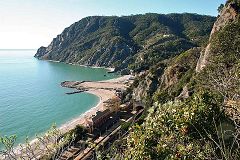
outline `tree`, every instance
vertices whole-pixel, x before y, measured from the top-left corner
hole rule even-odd
[[[55,125],[43,136],[37,136],[36,141],[32,143],[31,144],[28,138],[26,138],[25,144],[21,144],[16,148],[14,148],[15,146],[17,136],[13,135],[14,136],[6,136],[0,137],[0,144],[2,144],[4,148],[4,149],[0,151],[0,159],[13,160],[23,159],[24,160],[36,159],[40,159],[43,157],[46,159],[57,159],[65,149],[66,148],[70,146],[74,140],[76,136],[75,134],[66,134],[63,136],[59,129],[57,129]]]
[[[218,10],[217,8],[219,15],[224,7],[224,4],[221,4],[218,8]]]
[[[120,98],[116,96],[116,97],[113,98],[108,101],[110,102],[106,105],[108,109],[109,108],[112,112],[117,112],[119,109],[119,107],[121,103],[121,99]]]

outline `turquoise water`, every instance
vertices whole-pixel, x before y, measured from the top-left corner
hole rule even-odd
[[[10,135],[17,134],[17,143],[23,142],[27,135],[32,138],[36,135],[44,132],[51,127],[54,122],[59,126],[77,117],[97,104],[99,100],[97,96],[85,93],[71,95],[67,95],[64,93],[71,91],[68,89],[60,87],[60,82],[67,80],[103,80],[116,77],[116,75],[111,74],[107,74],[107,70],[98,68],[93,68],[76,66],[60,63],[51,62],[38,60],[33,57],[36,51],[34,50],[0,50],[0,135]]]

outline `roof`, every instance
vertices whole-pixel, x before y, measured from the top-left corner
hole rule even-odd
[[[94,121],[107,114],[108,113],[110,113],[110,111],[111,110],[107,109],[103,111],[98,111],[94,117],[93,116],[92,121]]]

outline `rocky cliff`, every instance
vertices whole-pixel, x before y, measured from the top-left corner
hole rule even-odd
[[[191,81],[194,75],[197,62],[200,56],[200,53],[202,49],[201,47],[195,47],[186,51],[175,57],[169,60],[161,62],[156,65],[152,66],[150,70],[141,73],[136,81],[137,81],[137,85],[135,85],[133,91],[134,99],[138,100],[142,100],[147,103],[152,102],[150,101],[166,102],[170,100],[174,100],[175,98],[180,99],[190,97],[188,96],[192,94]]]
[[[164,66],[158,67],[152,65],[152,70],[148,70],[138,83],[139,84],[134,90],[137,99],[143,99],[148,96],[149,99],[160,102],[165,102],[170,100],[187,98],[194,92],[198,92],[207,88],[218,93],[223,94],[225,100],[236,101],[240,95],[239,84],[240,52],[239,54],[240,48],[240,1],[229,0],[224,7],[213,26],[207,46],[203,49],[199,47],[197,48],[193,48],[165,61],[160,62],[160,63],[164,62]],[[155,90],[150,89],[155,87]]]
[[[233,1],[229,1],[224,7],[221,12],[213,26],[210,36],[209,40],[209,44],[207,46],[202,52],[197,65],[196,67],[196,71],[199,72],[206,66],[208,62],[208,58],[211,51],[212,44],[211,44],[213,36],[222,29],[228,24],[229,24],[235,21],[236,20],[239,13],[239,8],[238,4]]]
[[[59,35],[54,39],[48,47],[43,47],[39,48],[35,56],[40,59],[54,60],[69,63],[96,66],[103,66],[114,67],[117,69],[129,68],[138,71],[144,70],[160,61],[177,55],[193,47],[204,45],[208,37],[215,19],[214,17],[197,15],[198,14],[170,14],[166,15],[156,14],[146,14],[144,15],[140,15],[117,17],[112,16],[108,17],[104,16],[100,16],[86,17],[67,28]]]

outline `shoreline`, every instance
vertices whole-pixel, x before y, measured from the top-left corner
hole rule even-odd
[[[114,97],[115,95],[115,91],[106,89],[102,89],[100,85],[99,88],[91,89],[88,90],[83,92],[97,96],[99,99],[98,103],[79,115],[80,116],[75,117],[64,123],[57,126],[57,129],[59,129],[62,135],[63,134],[69,132],[70,130],[75,128],[77,125],[81,125],[86,126],[86,118],[90,118],[95,115],[97,111],[102,111],[107,108],[104,107],[104,102]],[[117,83],[122,84],[124,80],[129,80],[129,77],[134,77],[130,75],[126,75],[128,76],[122,76],[111,79],[92,82],[90,83],[104,83],[102,82],[109,83]],[[82,65],[72,64],[56,61],[51,60],[47,60],[47,61],[57,63],[62,63],[66,64],[79,66],[83,67],[96,68],[102,68],[107,70],[111,72],[114,72],[115,69],[113,68],[102,67],[94,66],[88,66]],[[29,142],[30,145],[35,146],[38,141],[39,140],[35,137],[32,137]],[[25,145],[24,141],[20,143],[15,145],[14,149],[18,155],[19,151],[20,152],[19,144]],[[40,137],[44,136],[48,130],[45,131],[39,134]],[[1,154],[0,157],[1,159]]]
[[[89,118],[90,118],[95,115],[97,111],[102,111],[106,109],[104,106],[104,102],[114,97],[115,95],[115,91],[113,90],[106,89],[102,89],[100,85],[99,88],[92,88],[87,91],[83,91],[85,92],[96,96],[99,98],[99,102],[97,104],[78,116],[60,125],[60,126],[56,128],[59,129],[62,135],[63,134],[69,132],[70,130],[75,128],[78,125],[86,126],[86,119]],[[98,83],[106,83],[107,86],[110,83],[118,85],[117,86],[122,85],[123,81],[129,80],[132,76],[130,75],[126,75],[124,76],[123,76],[107,80],[92,82],[89,83],[95,84],[95,83],[99,85]],[[14,148],[14,152],[17,154],[19,154],[21,149],[20,148],[19,144],[25,145],[25,143],[20,143],[15,146]],[[38,141],[39,140],[35,137],[32,138],[34,139],[30,139],[29,144],[33,146],[35,146]],[[46,134],[46,133],[48,130],[42,133],[38,135],[42,136],[41,137]],[[72,88],[73,90],[75,89],[73,88]],[[78,94],[80,93],[75,93]],[[0,157],[1,159],[1,154]]]
[[[91,91],[83,91],[85,92],[96,96],[99,98],[99,102],[94,106],[89,109],[83,113],[82,112],[79,116],[68,121],[63,124],[62,124],[58,127],[57,128],[63,133],[65,133],[73,129],[78,125],[83,125],[85,124],[85,120],[86,118],[95,115],[97,111],[105,109],[103,107],[103,102],[107,100],[112,97],[107,97],[109,98],[105,99],[99,94],[95,92]],[[62,62],[54,60],[49,60],[39,59],[35,57],[36,59],[40,60],[49,61],[47,62],[61,63],[70,65],[83,67],[96,68],[100,68],[108,70],[110,72],[115,72],[115,68],[106,67],[92,66],[83,65],[71,63]],[[120,78],[125,76],[120,76],[122,77],[119,77],[107,80],[102,80],[105,81],[116,81]],[[32,140],[35,141],[35,139]],[[98,81],[101,82],[103,81]]]
[[[99,107],[103,102],[102,97],[99,96],[95,94],[92,95],[94,95],[98,97],[99,99],[98,103],[94,106],[89,109],[83,113],[82,113],[78,116],[63,124],[58,127],[57,128],[63,133],[65,133],[71,130],[72,129],[73,129],[78,125],[84,125],[85,121],[85,117],[88,116],[93,115],[98,109],[99,111]],[[84,92],[91,94],[92,94],[87,91]]]
[[[86,119],[90,118],[90,117],[95,115],[97,111],[102,111],[107,108],[104,107],[104,102],[114,97],[115,96],[115,92],[113,90],[103,89],[102,89],[100,85],[100,88],[95,88],[91,88],[83,92],[97,96],[99,99],[99,101],[96,106],[94,106],[85,112],[81,114],[77,117],[63,124],[59,127],[58,127],[62,133],[65,133],[72,129],[74,129],[77,125],[81,125],[85,126],[86,124]],[[90,82],[95,87],[95,85],[98,85],[98,83],[110,83],[117,84],[121,88],[123,89],[122,84],[123,86],[124,81],[128,80],[132,77],[134,77],[131,75],[127,75],[123,76],[107,80],[98,81]],[[73,83],[76,81],[72,81]],[[89,82],[85,82],[88,83],[90,83]],[[75,93],[78,94],[80,93]],[[68,86],[67,88],[69,88]],[[72,89],[74,89],[73,87]]]
[[[57,63],[61,63],[70,65],[83,67],[96,68],[100,68],[108,70],[110,72],[115,72],[115,68],[107,67],[101,66],[103,67],[97,66],[93,66],[83,65],[71,63],[57,61],[53,60],[48,60],[40,59],[36,58],[39,60],[47,61]]]

